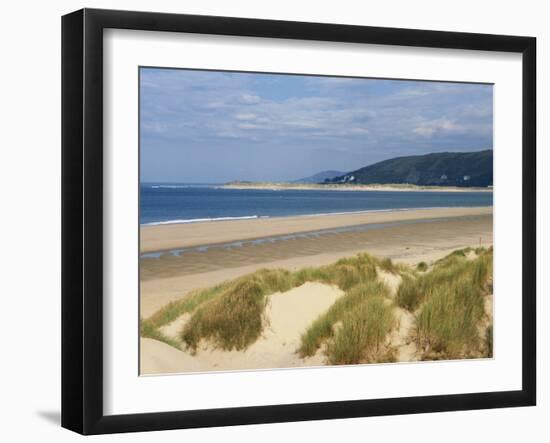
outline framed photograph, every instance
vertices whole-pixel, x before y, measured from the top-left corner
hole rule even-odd
[[[536,253],[535,38],[236,18],[83,9],[62,19],[62,253],[62,426],[83,434],[93,434],[536,405]]]

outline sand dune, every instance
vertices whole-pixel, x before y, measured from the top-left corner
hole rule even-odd
[[[225,351],[214,347],[212,342],[203,340],[195,353],[185,348],[177,349],[164,343],[149,339],[141,339],[141,373],[145,375],[254,369],[267,369],[321,366],[328,363],[326,351],[330,348],[331,339],[311,357],[302,358],[295,352],[303,345],[302,336],[319,316],[325,313],[345,293],[339,287],[316,281],[310,281],[284,292],[276,292],[267,296],[267,304],[264,314],[264,328],[260,337],[244,350]],[[411,275],[411,268],[387,268],[380,260],[376,266],[376,277],[388,290],[382,293],[384,305],[391,307],[394,321],[377,351],[382,356],[389,355],[391,359],[381,361],[411,362],[424,359],[428,348],[420,348],[417,335],[417,317],[419,310],[413,311],[396,301],[398,290],[404,278]],[[480,346],[464,352],[467,357],[485,355],[485,342],[487,331],[492,322],[492,294],[484,293],[484,314],[477,325]],[[163,335],[181,344],[180,334],[192,315],[185,312],[173,321],[159,328]],[[472,250],[463,255],[465,261],[479,260],[480,256]],[[432,264],[447,253],[433,256],[431,268],[438,265]],[[429,358],[437,357],[437,353],[429,354]],[[331,327],[335,328],[342,323],[336,323]]]
[[[189,354],[182,352],[171,346],[162,342],[148,338],[140,338],[140,374],[168,373],[181,371],[181,368],[187,368],[186,371],[195,372],[203,370],[199,362],[195,361]]]
[[[142,259],[140,265],[141,278],[140,287],[140,312],[143,317],[147,317],[167,303],[185,296],[189,291],[214,285],[257,270],[262,267],[294,270],[301,267],[326,265],[347,256],[366,251],[380,257],[389,257],[393,260],[413,264],[441,257],[455,249],[466,246],[483,246],[493,244],[492,215],[488,214],[407,223],[395,226],[387,226],[362,232],[349,232],[323,235],[311,239],[301,238],[257,245],[244,246],[231,249],[221,248],[200,252],[190,252],[177,256],[167,254],[158,259]]]
[[[265,315],[267,324],[262,337],[244,351],[223,351],[204,346],[193,356],[184,351],[180,351],[164,343],[149,339],[141,339],[141,373],[148,374],[183,372],[199,372],[203,371],[271,368],[284,368],[302,366],[317,366],[323,364],[324,357],[320,354],[303,360],[295,352],[299,345],[301,335],[312,322],[332,305],[344,293],[339,288],[315,282],[307,282],[301,286],[282,293],[275,293],[270,296]],[[172,323],[177,323],[177,328],[173,328],[172,324],[164,327],[163,332],[177,333],[184,326],[181,318]]]
[[[180,255],[162,254],[160,258],[140,258],[140,312],[142,318],[147,318],[169,302],[186,297],[190,291],[208,287],[252,273],[261,268],[280,268],[293,271],[309,266],[316,267],[331,264],[344,257],[350,257],[362,252],[415,266],[420,261],[431,263],[460,248],[493,245],[492,208],[453,208],[379,213],[253,220],[142,227],[142,237],[146,251],[184,245],[211,244],[291,233],[301,233],[346,226],[373,225],[367,229],[348,229],[297,236],[271,242],[248,243],[235,247],[210,247],[205,250],[189,250]],[[222,351],[202,342],[195,355],[152,339],[141,339],[141,374],[152,374],[235,370],[324,365],[326,357],[323,351],[302,360],[295,352],[299,346],[301,334],[344,293],[336,287],[316,282],[309,282],[286,292],[269,295],[265,314],[269,325],[264,329],[261,337],[244,351]],[[415,361],[422,357],[414,339],[415,321],[414,314],[396,305],[394,299],[401,277],[378,269],[378,278],[390,289],[387,305],[392,305],[396,324],[387,337],[386,347],[393,350],[396,361]],[[185,313],[174,321],[159,328],[159,332],[168,337],[177,337],[191,316]],[[492,296],[486,300],[486,320],[479,326],[480,338],[492,320]]]

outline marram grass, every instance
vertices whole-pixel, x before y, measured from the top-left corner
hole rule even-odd
[[[440,285],[449,283],[456,280],[462,276],[467,276],[473,279],[474,284],[478,286],[486,283],[488,276],[492,274],[492,252],[480,252],[480,255],[473,259],[468,259],[465,254],[472,249],[469,248],[461,250],[455,251],[442,259],[438,260],[434,265],[431,271],[416,276],[404,275],[402,282],[398,289],[396,300],[398,305],[412,312],[416,310],[424,300],[436,288]]]
[[[336,334],[337,325],[341,322],[343,327],[344,321],[350,319],[349,314],[371,298],[375,297],[380,298],[388,296],[388,290],[386,286],[373,279],[370,281],[356,285],[340,298],[323,314],[315,320],[302,336],[301,341],[301,345],[298,351],[302,357],[314,355],[324,342]]]
[[[161,333],[159,329],[152,324],[149,320],[141,319],[140,324],[140,336],[144,338],[150,338],[159,341],[163,342],[178,349],[179,349],[179,343],[175,340]]]
[[[465,358],[479,356],[479,350],[485,348],[486,355],[492,355],[492,331],[487,332],[491,338],[480,337],[479,325],[484,315],[484,296],[492,291],[489,285],[492,275],[492,250],[477,250],[477,256],[469,260],[465,254],[454,253],[439,261],[431,272],[417,279],[416,284],[421,300],[416,316],[417,341],[423,352],[422,359],[442,359]]]
[[[367,298],[352,309],[346,311],[342,318],[341,325],[334,339],[328,344],[326,353],[330,364],[354,364],[364,362],[375,362],[380,361],[384,354],[380,352],[385,341],[387,335],[391,330],[395,321],[391,307],[385,302],[384,298],[378,295]]]
[[[234,349],[239,350],[245,349],[259,338],[266,324],[264,313],[267,300],[265,296],[278,292],[284,292],[310,281],[317,281],[335,285],[345,290],[376,278],[376,259],[366,254],[360,254],[355,257],[342,259],[333,264],[316,268],[305,268],[293,273],[280,269],[271,270],[263,269],[242,277],[231,283],[224,284],[222,291],[215,297],[200,305],[195,311],[181,333],[181,339],[188,348],[195,352],[201,340],[207,340],[216,347],[226,350]]]
[[[438,286],[431,292],[421,309],[417,317],[418,340],[425,348],[426,357],[433,355],[446,358],[459,358],[468,354],[468,349],[477,350],[479,343],[479,335],[477,326],[483,314],[483,300],[479,287],[475,285],[465,276],[456,281]]]
[[[236,349],[241,351],[257,340],[261,333],[265,324],[264,312],[267,301],[266,295],[276,292],[283,292],[293,288],[292,274],[288,271],[277,269],[273,270],[263,269],[252,274],[239,278],[232,284],[228,284],[225,290],[216,297],[200,305],[186,324],[181,334],[181,338],[184,344],[194,352],[202,339],[208,340],[217,347],[226,350]]]
[[[201,304],[221,294],[229,286],[226,282],[206,289],[193,291],[184,298],[170,302],[151,316],[147,320],[153,327],[158,328],[170,323],[184,314],[191,312]]]
[[[455,251],[432,265],[421,262],[414,268],[394,263],[389,259],[381,260],[364,253],[321,267],[306,267],[294,272],[281,269],[264,269],[209,288],[193,291],[184,298],[170,303],[148,318],[141,320],[141,336],[156,339],[178,348],[184,347],[195,353],[202,340],[222,350],[243,350],[255,342],[261,335],[267,323],[265,312],[268,296],[276,292],[284,292],[308,282],[319,282],[336,286],[346,292],[328,310],[314,321],[303,334],[297,353],[303,357],[312,356],[322,348],[330,364],[352,364],[362,362],[391,361],[393,349],[387,343],[388,334],[395,326],[393,311],[394,303],[414,313],[416,318],[415,335],[423,359],[467,357],[482,349],[485,356],[492,356],[492,327],[479,336],[478,326],[483,314],[483,295],[492,292],[492,248],[468,248]],[[401,284],[392,303],[387,286],[378,281],[378,270],[401,275]],[[185,313],[190,314],[190,318],[177,338],[166,337],[159,328],[173,321]]]

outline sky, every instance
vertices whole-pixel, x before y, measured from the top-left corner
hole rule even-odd
[[[262,74],[176,69],[140,68],[140,151],[141,182],[220,183],[236,180],[265,181],[282,181],[303,178],[324,170],[352,171],[373,163],[390,158],[436,152],[460,152],[493,149],[493,85],[274,74]]]

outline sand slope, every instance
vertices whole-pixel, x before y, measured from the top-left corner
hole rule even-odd
[[[188,368],[185,370],[194,372],[203,370],[200,363],[187,354],[178,350],[171,346],[159,341],[142,337],[140,340],[140,374],[165,373],[181,371],[181,368]]]
[[[301,359],[295,352],[299,345],[301,335],[312,322],[329,308],[344,293],[339,288],[315,282],[307,282],[301,286],[282,293],[275,293],[270,296],[266,312],[267,325],[262,337],[244,351],[223,351],[204,346],[193,356],[184,351],[180,351],[164,343],[149,339],[141,339],[141,374],[212,371],[217,369],[224,370],[271,368],[284,368],[302,366],[315,366],[324,364],[324,357],[319,353],[311,358]],[[167,325],[163,332],[174,332],[175,328]],[[178,327],[184,327],[179,318]]]

